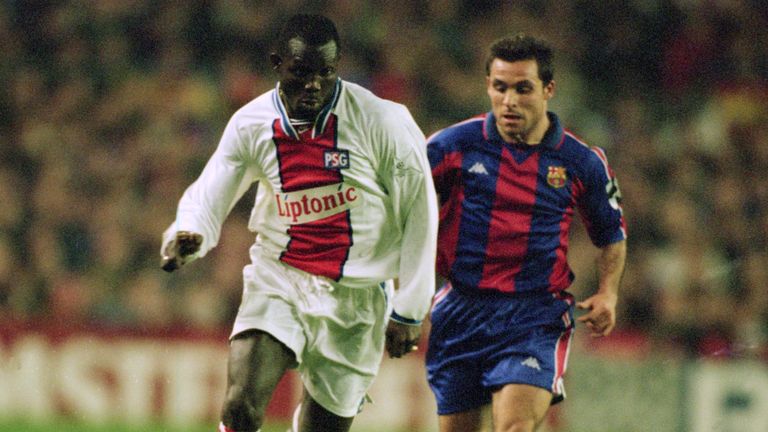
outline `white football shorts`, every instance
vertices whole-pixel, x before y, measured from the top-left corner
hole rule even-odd
[[[323,407],[339,416],[350,417],[358,413],[368,390],[378,372],[385,344],[385,333],[392,306],[393,285],[391,281],[366,288],[349,288],[322,277],[315,276],[268,257],[256,245],[251,248],[253,263],[243,268],[244,288],[242,300],[234,325],[231,337],[250,329],[260,329],[270,334],[290,348],[295,354],[301,379],[310,396]]]

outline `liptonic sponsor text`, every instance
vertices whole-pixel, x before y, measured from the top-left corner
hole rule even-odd
[[[342,212],[358,206],[362,201],[356,188],[342,183],[339,183],[305,190],[275,194],[278,216],[286,223],[294,225],[316,221]]]

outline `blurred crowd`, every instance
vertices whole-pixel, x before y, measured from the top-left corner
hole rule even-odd
[[[513,2],[456,0],[228,1],[71,0],[58,2],[13,0],[0,3],[0,216],[0,321],[162,330],[228,331],[241,295],[241,271],[254,236],[246,228],[252,192],[237,205],[226,223],[220,245],[204,259],[171,276],[159,270],[160,235],[173,220],[177,201],[211,154],[229,116],[246,102],[275,85],[266,57],[283,18],[299,11],[322,12],[335,19],[342,37],[341,76],[408,106],[427,135],[462,119],[488,110],[483,69],[487,46],[498,37],[522,31],[549,39],[556,49],[556,96],[551,106],[576,135],[604,148],[620,180],[629,230],[629,260],[622,288],[617,334],[637,347],[660,348],[685,356],[768,357],[768,201],[768,149],[768,9],[758,0],[517,1]],[[572,235],[570,260],[577,276],[573,292],[582,296],[595,288],[594,251],[582,228]]]

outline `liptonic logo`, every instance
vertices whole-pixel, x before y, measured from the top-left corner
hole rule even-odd
[[[342,183],[291,192],[275,194],[278,215],[285,223],[293,225],[316,221],[342,212],[358,206],[362,200],[356,188]]]

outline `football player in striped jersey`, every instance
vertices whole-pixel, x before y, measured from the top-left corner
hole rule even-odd
[[[574,212],[579,211],[594,245],[602,250],[598,260],[599,283],[594,295],[575,305],[588,311],[580,319],[595,336],[608,335],[614,327],[618,289],[626,254],[626,231],[617,181],[602,149],[587,145],[561,126],[560,119],[546,108],[555,91],[552,66],[552,49],[545,42],[523,34],[499,40],[491,46],[486,65],[486,82],[492,110],[437,132],[428,141],[428,154],[440,203],[437,270],[447,282],[434,298],[427,358],[428,380],[437,400],[440,432],[479,431],[482,407],[490,403],[495,431],[531,432],[541,423],[550,405],[564,399],[563,380],[573,328],[574,297],[566,291],[575,278],[567,262],[569,232]]]

